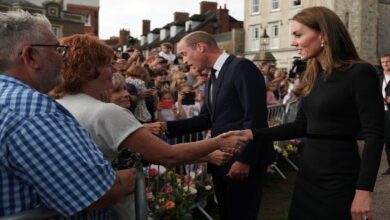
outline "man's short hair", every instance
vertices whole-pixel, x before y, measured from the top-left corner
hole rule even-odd
[[[42,31],[44,30],[51,31],[51,25],[48,19],[44,15],[40,14],[35,14],[31,15],[29,12],[21,10],[16,10],[18,11],[0,12],[0,71],[5,71],[12,64],[22,48],[23,45],[35,43],[35,44],[44,43],[46,38],[47,33]]]
[[[164,42],[163,44],[162,42],[160,46],[162,47],[163,46],[167,48],[168,49],[172,50],[173,46],[172,44],[168,42]]]
[[[185,36],[182,40],[182,41],[186,43],[187,46],[194,49],[198,43],[204,43],[210,47],[213,48],[218,48],[218,45],[215,39],[209,34],[205,32],[201,31],[195,31]]]
[[[382,54],[380,58],[386,57],[390,56],[390,53],[386,53]]]

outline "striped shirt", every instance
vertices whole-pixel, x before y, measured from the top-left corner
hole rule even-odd
[[[54,210],[63,216],[73,219],[105,219],[108,215],[107,211],[102,210],[91,214],[87,217],[85,212],[80,212],[106,193],[113,184],[115,173],[110,164],[104,160],[101,152],[89,135],[66,109],[49,97],[38,92],[22,82],[12,77],[0,74],[0,216],[6,216],[37,207],[43,206]]]

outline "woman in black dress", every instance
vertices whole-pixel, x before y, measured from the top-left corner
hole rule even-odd
[[[289,214],[289,220],[314,220],[324,219],[341,220],[352,219],[357,220],[372,219],[372,210],[371,193],[374,187],[379,166],[383,145],[384,113],[378,78],[375,69],[369,64],[362,61],[359,57],[348,33],[342,22],[335,13],[325,7],[314,7],[305,9],[293,17],[292,26],[293,41],[292,45],[296,47],[302,59],[308,61],[307,69],[300,85],[295,92],[301,100],[298,114],[294,122],[270,128],[244,130],[245,135],[253,136],[254,141],[263,140],[283,140],[301,137],[306,137],[300,168],[296,181]],[[362,130],[365,142],[362,158],[359,157],[356,137]]]

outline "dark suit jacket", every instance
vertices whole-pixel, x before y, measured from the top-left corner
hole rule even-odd
[[[214,103],[210,103],[210,80],[207,81],[206,86],[204,101],[200,114],[196,117],[184,120],[167,122],[169,136],[176,136],[199,131],[203,131],[211,128],[211,135],[216,136],[222,133],[233,130],[240,130],[248,128],[258,128],[267,127],[266,91],[264,78],[256,66],[249,60],[230,55],[220,70],[217,81],[215,95],[212,99]],[[218,170],[218,172],[227,173],[230,169],[232,163],[237,160],[244,163],[251,164],[252,167],[262,167],[270,161],[267,158],[273,149],[272,145],[268,144],[260,146],[250,143],[243,152],[236,156],[226,165],[218,168],[212,165],[209,166],[212,171]]]
[[[380,82],[380,88],[382,92],[383,86],[383,82],[385,78],[384,74],[383,72],[380,76],[379,74]],[[387,85],[385,89],[386,96],[390,96],[390,83],[387,83]],[[390,104],[387,104],[387,109],[390,110]]]

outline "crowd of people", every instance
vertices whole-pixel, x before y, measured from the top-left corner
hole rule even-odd
[[[192,162],[218,149],[233,154],[238,152],[249,142],[246,137],[235,135],[227,137],[217,136],[201,141],[171,146],[150,132],[156,127],[143,125],[135,118],[131,112],[121,107],[127,105],[121,95],[127,96],[127,86],[118,86],[113,91],[113,79],[117,81],[120,76],[113,77],[112,61],[114,57],[114,51],[95,37],[87,35],[75,35],[62,39],[60,43],[52,32],[50,22],[41,14],[32,15],[24,11],[12,11],[0,14],[0,35],[2,40],[0,48],[0,112],[1,161],[0,216],[6,216],[37,207],[46,207],[72,219],[111,219],[113,215],[120,219],[129,219],[133,213],[126,204],[131,203],[129,196],[133,191],[136,177],[135,169],[120,163],[127,163],[129,158],[138,157],[125,151],[131,150],[140,153],[142,157],[152,162],[169,166]],[[123,153],[130,156],[118,161]],[[114,103],[104,103],[102,95],[108,100]],[[59,100],[58,102],[46,95],[48,93]]]
[[[208,168],[212,175],[220,219],[235,220],[240,219],[255,220],[259,210],[266,168],[275,158],[272,141],[305,137],[305,146],[289,212],[289,220],[310,219],[373,219],[371,192],[374,188],[383,146],[385,121],[384,102],[388,104],[387,93],[388,55],[384,56],[385,82],[381,87],[375,69],[359,57],[347,30],[336,14],[325,7],[313,7],[304,9],[292,18],[293,45],[300,56],[289,73],[266,61],[258,66],[247,59],[234,56],[222,50],[210,33],[199,31],[189,33],[178,42],[175,54],[172,43],[160,44],[160,52],[153,51],[146,58],[137,48],[118,53],[94,36],[79,34],[57,40],[51,30],[51,25],[44,15],[32,15],[24,11],[0,12],[0,145],[0,217],[43,206],[58,212],[61,216],[78,219],[134,219],[132,194],[136,177],[134,164],[141,164],[141,160],[168,166],[203,161],[208,162]],[[298,99],[300,103],[295,122],[269,128],[267,122],[267,106],[286,103]],[[366,141],[360,158],[356,141],[359,135]],[[181,144],[177,136],[184,137]]]

